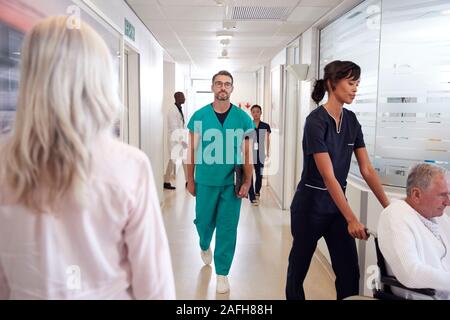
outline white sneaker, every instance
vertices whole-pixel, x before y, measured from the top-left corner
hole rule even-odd
[[[207,251],[201,251],[201,257],[205,265],[210,265],[212,261],[212,253],[210,248],[209,247]]]
[[[228,293],[230,289],[227,276],[222,276],[218,275],[217,278],[217,285],[216,289],[217,293],[222,294]]]

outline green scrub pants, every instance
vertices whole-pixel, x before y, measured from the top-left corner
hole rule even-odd
[[[194,220],[200,239],[200,246],[202,251],[207,251],[210,245],[215,228],[216,230],[216,237],[214,255],[214,261],[217,275],[227,276],[231,267],[236,245],[238,224],[242,199],[238,198],[235,193],[234,185],[222,186],[209,186],[200,184],[196,184],[196,219]]]

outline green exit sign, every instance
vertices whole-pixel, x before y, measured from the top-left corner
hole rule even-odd
[[[132,40],[135,41],[135,28],[126,18],[125,20],[125,35]]]

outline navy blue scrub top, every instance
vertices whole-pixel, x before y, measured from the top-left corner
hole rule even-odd
[[[306,120],[303,141],[304,165],[302,176],[298,189],[302,186],[313,189],[328,192],[319,171],[318,170],[313,155],[316,153],[321,153],[325,152],[329,153],[332,163],[335,176],[343,189],[345,189],[347,184],[347,177],[349,172],[353,150],[365,147],[363,135],[360,124],[357,119],[356,115],[351,111],[343,108],[341,116],[340,128],[336,128],[336,122],[322,105],[310,113]]]
[[[271,129],[270,125],[262,121],[261,120],[258,126],[255,130],[256,134],[256,141],[258,144],[258,149],[256,153],[257,164],[264,165],[265,160],[266,156],[265,151],[265,146],[266,134],[271,133]],[[255,159],[255,154],[254,157]]]

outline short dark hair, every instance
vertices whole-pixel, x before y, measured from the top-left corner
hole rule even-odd
[[[259,105],[256,104],[251,107],[251,111],[253,111],[253,109],[258,108],[262,113],[262,107]]]
[[[232,82],[233,85],[234,81],[233,77],[230,72],[229,72],[225,70],[221,70],[223,71],[219,71],[217,74],[216,73],[212,79],[212,83],[214,84],[216,77],[223,75],[221,76],[227,76],[231,78]]]
[[[184,93],[182,92],[177,92],[174,94],[174,98],[177,99],[177,97],[183,95],[184,97]]]

